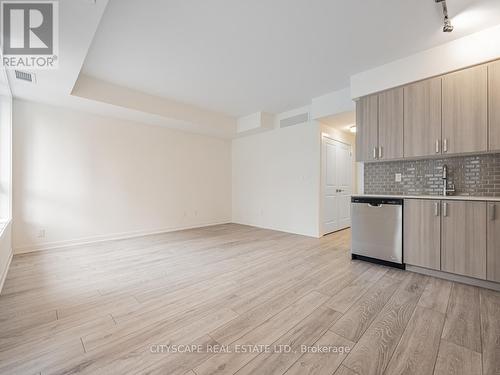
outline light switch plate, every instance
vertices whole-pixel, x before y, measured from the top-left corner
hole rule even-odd
[[[395,176],[395,182],[401,182],[402,180],[402,174],[400,173],[396,173]]]

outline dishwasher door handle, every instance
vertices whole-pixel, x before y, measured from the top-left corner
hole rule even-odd
[[[370,203],[368,203],[369,208],[370,207],[379,208],[383,206],[382,204]]]

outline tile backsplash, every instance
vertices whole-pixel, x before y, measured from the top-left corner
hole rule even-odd
[[[455,194],[479,196],[500,196],[500,154],[490,154],[486,155],[464,156],[435,159],[396,161],[392,162],[364,163],[364,193],[369,194],[427,195],[442,195],[443,182],[442,177],[442,168],[445,163],[448,167],[448,182],[454,184],[456,190]],[[398,173],[402,174],[401,182],[396,182],[395,175]]]

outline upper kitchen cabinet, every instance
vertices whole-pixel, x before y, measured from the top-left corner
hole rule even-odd
[[[441,105],[442,100],[441,85],[441,78],[437,78],[419,82],[404,87],[404,157],[421,157],[435,155],[441,153],[441,122],[442,118]]]
[[[403,158],[403,125],[404,117],[403,104],[404,92],[403,88],[398,88],[386,91],[379,94],[378,103],[378,110],[379,114],[378,121],[379,136],[378,149],[378,158],[382,160],[389,159],[398,159]]]
[[[356,124],[357,128],[356,145],[356,161],[373,161],[377,159],[378,155],[378,96],[375,95],[364,97],[359,99],[356,104]]]
[[[422,81],[361,98],[357,103],[357,161],[379,161],[408,158],[430,157],[435,155],[460,154],[490,151],[500,151],[500,89],[500,60],[448,74],[443,76]]]
[[[488,69],[486,65],[476,67],[467,69],[454,73],[446,75],[442,78],[442,114],[443,154],[452,154],[487,151],[488,147],[488,107],[487,103],[488,89]]]
[[[488,65],[488,79],[489,121],[489,150],[496,151],[500,151],[500,61],[492,63]]]

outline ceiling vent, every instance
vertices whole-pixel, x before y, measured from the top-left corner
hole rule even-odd
[[[36,81],[36,77],[34,73],[25,72],[23,71],[15,70],[15,73],[16,79],[28,82],[35,83]]]
[[[291,117],[285,118],[280,120],[280,127],[282,128],[300,124],[304,123],[309,121],[309,113],[307,112],[305,113],[299,114]]]

